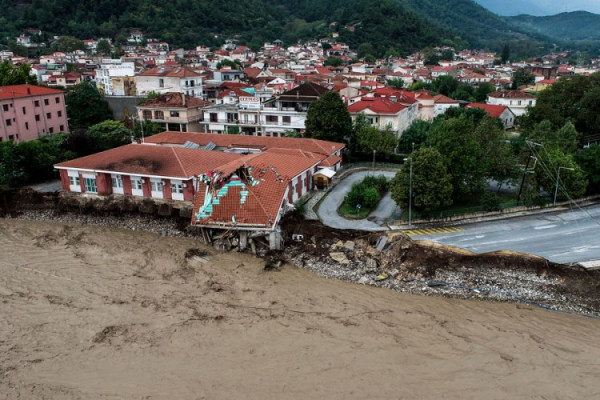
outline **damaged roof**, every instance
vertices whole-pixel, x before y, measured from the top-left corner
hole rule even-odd
[[[259,227],[270,229],[278,222],[280,209],[285,199],[285,195],[292,179],[317,165],[319,160],[305,157],[297,157],[275,152],[268,151],[261,153],[249,155],[241,159],[235,160],[214,169],[200,178],[199,186],[194,198],[194,205],[192,219],[192,225],[216,226]]]
[[[243,157],[237,154],[226,153],[179,147],[155,146],[143,144],[130,144],[87,156],[64,162],[54,165],[58,169],[75,169],[122,173],[135,175],[168,177],[189,179],[195,175],[201,174],[226,163]]]

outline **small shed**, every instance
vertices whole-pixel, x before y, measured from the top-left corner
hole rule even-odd
[[[322,168],[313,174],[313,185],[319,189],[323,189],[327,188],[331,185],[333,176],[337,173],[335,171],[329,168]]]

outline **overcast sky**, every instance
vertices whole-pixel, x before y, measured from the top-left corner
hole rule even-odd
[[[600,0],[506,0],[502,1],[492,0],[475,0],[480,4],[494,12],[500,15],[516,15],[520,14],[541,15],[554,15],[559,13],[583,10],[598,14],[600,14]]]

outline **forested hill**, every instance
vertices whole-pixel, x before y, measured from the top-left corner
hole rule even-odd
[[[582,11],[563,13],[551,16],[543,17],[536,17],[528,15],[522,15],[508,18],[508,20],[527,28],[538,31],[542,34],[558,39],[577,40],[600,40],[600,15]]]
[[[522,39],[524,35],[511,29],[508,23],[470,0],[231,0],[224,2],[200,0],[0,0],[0,37],[14,36],[26,28],[38,28],[53,34],[70,35],[80,38],[110,37],[121,41],[130,28],[139,28],[151,37],[155,37],[175,45],[189,48],[198,44],[219,45],[225,36],[239,35],[240,42],[257,48],[265,41],[280,39],[289,44],[301,39],[316,38],[338,29],[342,41],[357,49],[362,44],[375,55],[406,54],[420,48],[441,44],[468,45],[488,45],[493,48],[501,48],[501,41]]]

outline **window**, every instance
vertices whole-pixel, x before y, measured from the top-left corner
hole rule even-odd
[[[170,111],[170,116],[173,117],[179,117],[179,112],[177,111]]]
[[[49,100],[48,99],[44,99],[44,105],[47,105],[45,106],[49,105]]]
[[[142,190],[142,183],[141,179],[132,179],[132,188],[136,190]]]
[[[227,122],[236,122],[238,118],[236,113],[227,113]]]
[[[284,125],[290,125],[291,123],[291,117],[289,116],[282,116],[282,121]]]
[[[49,111],[47,114],[46,112],[46,117],[47,119],[51,119],[51,114]]]
[[[218,114],[216,113],[210,113],[210,122],[218,122]]]
[[[112,178],[112,182],[113,188],[123,188],[123,181],[121,176],[113,176]]]
[[[37,114],[35,116],[35,121],[40,121],[40,116],[41,115]]]
[[[530,101],[528,102],[529,106],[532,106],[532,100],[528,100]]]
[[[40,104],[39,100],[35,100],[34,102],[34,106],[37,107],[41,106],[40,105]]]
[[[29,128],[29,126],[28,122],[25,122],[25,127],[28,131]]]
[[[96,179],[94,178],[84,178],[85,191],[91,193],[97,193],[97,186]]]
[[[78,176],[69,176],[69,180],[70,186],[80,186],[80,181]]]
[[[50,127],[49,129],[49,133],[54,133],[54,127]]]
[[[164,79],[160,78],[162,79],[159,79],[159,87],[163,88],[164,86]]]
[[[278,116],[268,115],[266,117],[266,122],[277,123],[278,121]]]
[[[518,105],[521,105],[522,103],[522,102],[520,99],[518,102]]]
[[[12,121],[10,119],[6,119],[5,124],[6,122],[6,126],[10,126],[12,125]]]
[[[8,104],[4,104],[3,106],[3,110],[6,111],[10,110],[9,109],[9,108]]]
[[[181,183],[172,183],[171,185],[171,189],[173,194],[183,194],[183,184]]]
[[[60,132],[64,132],[64,125],[60,125]]]
[[[147,120],[152,119],[152,111],[148,110],[143,110],[143,119]]]
[[[62,116],[62,111],[59,110],[57,113],[57,116],[60,117]]]
[[[60,98],[59,97],[55,97],[55,103],[58,104],[60,103]]]
[[[24,115],[26,115],[26,107],[22,107],[23,116]]]
[[[190,82],[190,86],[194,87],[195,85],[195,81],[193,80],[191,81]]]
[[[162,189],[163,183],[158,181],[151,181],[151,191],[155,192],[159,192],[163,190]]]
[[[162,120],[164,119],[164,115],[163,111],[155,111],[155,119]]]

